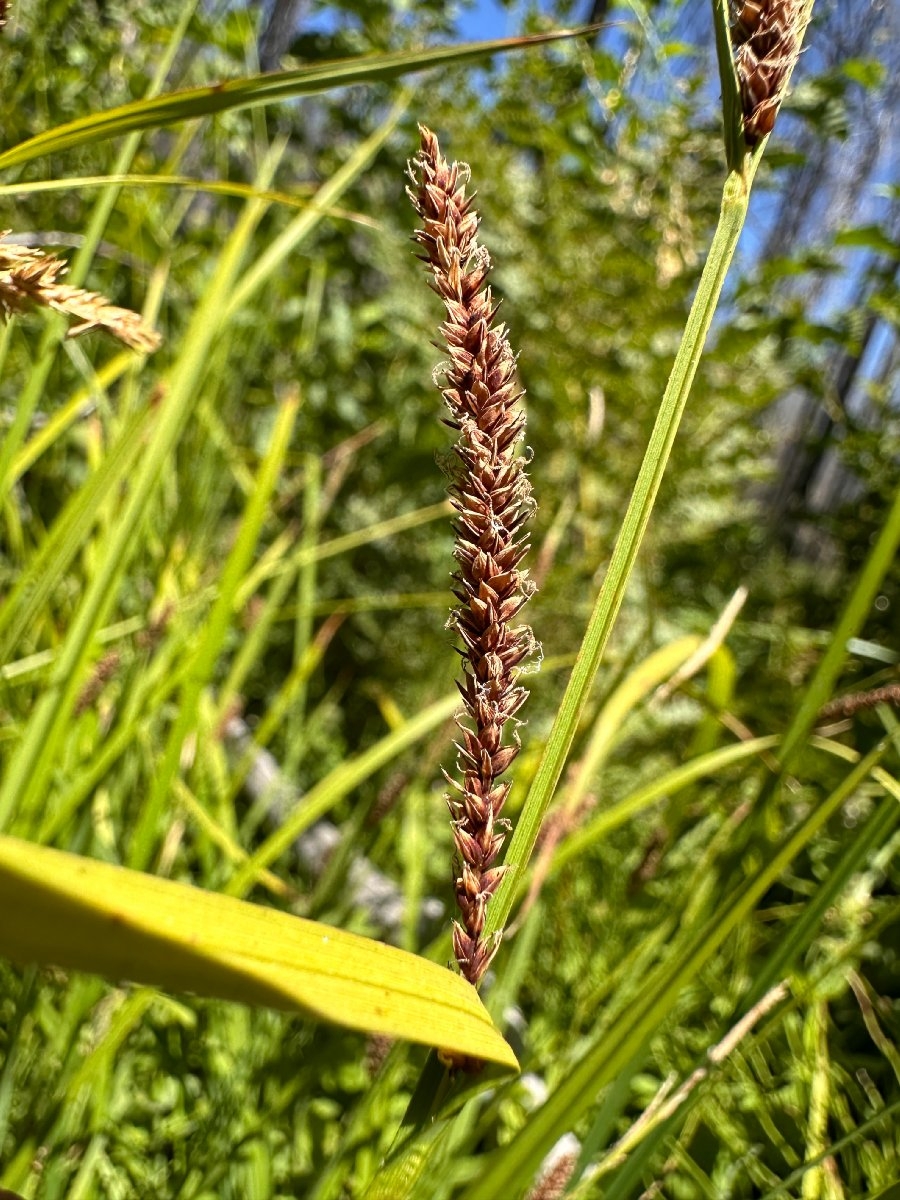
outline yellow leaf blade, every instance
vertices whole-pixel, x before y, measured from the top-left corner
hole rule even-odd
[[[515,1057],[490,1018],[472,986],[449,970],[396,948],[331,927],[201,889],[7,837],[0,838],[0,954],[21,962],[40,962],[210,996],[293,1011],[369,1033],[407,1039],[517,1069]]]

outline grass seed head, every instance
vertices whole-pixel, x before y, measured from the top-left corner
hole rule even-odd
[[[516,380],[516,362],[504,325],[496,321],[496,308],[487,278],[491,263],[487,250],[478,243],[478,217],[466,192],[470,168],[443,158],[436,135],[420,126],[421,148],[409,171],[414,185],[407,192],[423,224],[414,236],[431,271],[431,286],[444,302],[446,318],[440,330],[449,354],[439,385],[449,414],[445,422],[459,434],[454,450],[458,463],[448,492],[456,513],[454,595],[457,601],[448,623],[462,641],[463,677],[458,684],[464,709],[457,746],[457,767],[462,782],[450,779],[453,791],[448,800],[453,822],[456,857],[455,893],[462,920],[454,926],[453,946],[462,974],[475,985],[480,981],[497,949],[498,939],[484,937],[486,907],[505,870],[496,865],[508,824],[498,819],[509,792],[508,782],[497,782],[519,753],[515,718],[528,694],[518,681],[520,666],[535,645],[529,629],[511,624],[534,589],[521,565],[529,546],[524,524],[533,509],[530,487],[518,447],[524,432],[523,393]]]
[[[78,319],[79,324],[68,329],[67,336],[74,337],[96,328],[101,328],[139,353],[150,353],[158,349],[162,340],[159,334],[147,325],[138,313],[112,305],[103,295],[59,283],[68,266],[63,260],[37,249],[14,243],[0,242],[0,317],[5,319],[41,306],[48,307]]]
[[[787,82],[798,58],[806,21],[806,3],[802,0],[738,0],[731,5],[731,36],[735,59],[735,67],[742,101],[744,135],[748,145],[753,147],[772,131]]]

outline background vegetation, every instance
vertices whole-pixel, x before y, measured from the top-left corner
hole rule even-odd
[[[514,822],[545,741],[627,503],[715,225],[724,170],[713,35],[706,3],[584,4],[499,7],[516,34],[607,16],[619,23],[585,39],[147,130],[138,139],[85,143],[5,171],[3,224],[53,250],[73,249],[73,280],[147,313],[167,340],[145,363],[95,334],[60,343],[57,318],[36,314],[7,325],[0,350],[0,598],[0,825],[15,836],[219,890],[231,890],[446,961],[451,842],[439,764],[450,765],[451,722],[373,771],[242,887],[235,873],[329,773],[452,691],[456,663],[445,628],[452,536],[443,502],[448,438],[432,376],[438,307],[413,256],[403,174],[422,120],[440,133],[446,153],[469,162],[528,401],[537,593],[527,612],[545,658],[533,676],[511,802]],[[538,883],[497,959],[488,1004],[517,1050],[524,1074],[464,1106],[419,1184],[377,1179],[425,1060],[425,1051],[246,1006],[178,997],[56,970],[0,965],[0,1183],[29,1197],[300,1197],[524,1194],[548,1145],[565,1131],[569,1186],[581,1196],[891,1196],[900,1176],[900,1053],[896,747],[827,809],[853,762],[897,728],[887,706],[824,719],[777,788],[777,748],[895,500],[898,462],[897,297],[897,12],[889,6],[820,0],[792,98],[758,174],[751,216],[624,607],[562,788]],[[485,10],[431,2],[256,5],[35,0],[17,7],[2,37],[4,146],[148,94],[163,66],[165,91],[296,65],[483,37]],[[675,988],[614,1082],[589,1077],[570,1117],[541,1118],[597,1045],[653,988],[818,811],[832,812],[696,971]],[[892,563],[845,651],[837,695],[896,682],[899,569]],[[101,492],[105,470],[136,478],[155,414],[176,385],[186,398],[148,508],[105,592],[98,573],[130,502],[128,486]],[[731,1027],[782,978],[790,990],[672,1114],[638,1128],[628,1158],[612,1151],[664,1085],[686,1080]],[[249,560],[228,575],[267,456],[296,399],[293,430]],[[738,587],[748,594],[721,647],[667,698],[653,692],[707,636]],[[99,625],[64,680],[56,670],[92,586]],[[253,189],[267,189],[240,268],[216,285]],[[53,688],[70,691],[69,713],[37,739],[35,721]],[[681,779],[678,768],[766,734],[774,740]]]

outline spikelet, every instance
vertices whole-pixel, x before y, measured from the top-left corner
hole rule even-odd
[[[101,328],[139,353],[150,353],[158,349],[162,340],[159,334],[147,325],[138,313],[112,305],[102,295],[59,283],[68,266],[63,260],[37,249],[18,244],[3,242],[0,246],[0,317],[5,319],[39,306],[49,307],[78,319],[80,323],[67,331],[67,337],[74,337],[96,328]],[[9,231],[0,231],[0,236],[6,237]]]
[[[807,6],[804,0],[731,0],[731,37],[743,111],[743,125],[745,140],[751,148],[771,132],[782,100],[785,87],[798,57],[806,21]]]

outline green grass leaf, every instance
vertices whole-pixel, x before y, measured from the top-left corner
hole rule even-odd
[[[221,254],[215,272],[185,334],[183,353],[171,371],[168,393],[159,407],[152,431],[133,479],[131,491],[114,534],[82,599],[55,664],[47,687],[33,711],[17,751],[8,764],[0,790],[0,828],[4,828],[14,812],[26,814],[39,803],[46,777],[52,768],[54,747],[62,740],[80,681],[79,674],[87,661],[93,638],[116,597],[116,591],[138,542],[136,536],[151,504],[161,473],[192,412],[208,362],[208,354],[224,325],[221,297],[232,289],[253,232],[268,205],[258,200],[249,202]],[[275,147],[263,165],[258,182],[262,188],[267,187],[284,147]]]
[[[749,199],[749,182],[733,171],[725,181],[719,221],[629,505],[574,667],[548,739],[547,745],[504,859],[509,869],[487,911],[486,937],[503,930],[521,877],[526,869],[544,817],[550,805],[622,603],[657,496],[729,266],[743,226]]]
[[[358,57],[308,65],[294,70],[244,77],[204,87],[186,89],[146,98],[102,112],[85,116],[41,133],[0,154],[0,170],[18,166],[43,156],[139,131],[233,110],[271,103],[341,87],[380,82],[430,68],[474,61],[500,53],[589,34],[596,29],[591,26],[536,35]]]

